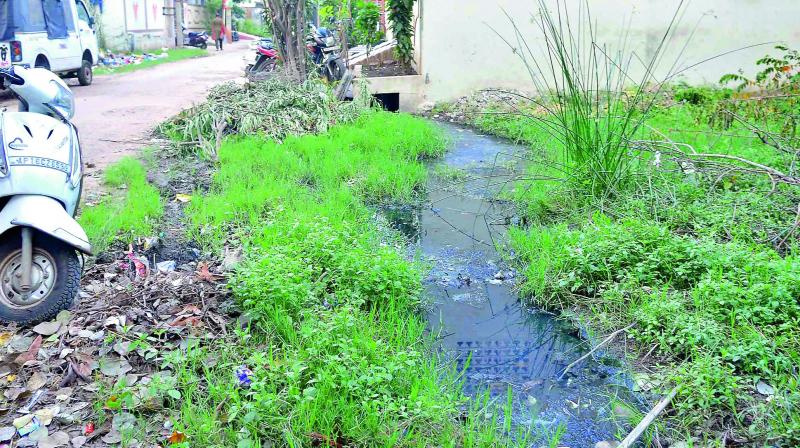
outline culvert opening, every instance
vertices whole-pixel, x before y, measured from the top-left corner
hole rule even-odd
[[[399,100],[399,93],[382,93],[380,94],[374,94],[373,96],[383,109],[390,112],[398,112],[400,103]]]

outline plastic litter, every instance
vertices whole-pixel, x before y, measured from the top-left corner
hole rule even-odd
[[[163,261],[156,264],[158,272],[162,273],[166,273],[175,271],[176,269],[176,263],[173,259],[169,261]]]
[[[23,437],[29,434],[38,429],[41,425],[37,417],[33,416],[29,421],[20,427],[19,427],[17,431],[20,437]]]
[[[252,383],[253,372],[246,366],[242,365],[236,369],[236,374],[240,387],[249,387]]]

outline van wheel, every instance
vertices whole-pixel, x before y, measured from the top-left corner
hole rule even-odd
[[[91,84],[93,80],[93,73],[92,66],[91,62],[87,60],[83,60],[81,68],[78,71],[78,81],[81,86],[87,86]]]
[[[49,62],[46,57],[45,57],[41,55],[37,57],[37,58],[34,65],[35,68],[43,68],[47,70],[51,69]]]
[[[18,283],[18,275],[21,263],[21,251],[19,239],[13,237],[4,239],[0,246],[0,321],[15,322],[25,325],[52,319],[62,310],[70,308],[79,291],[81,267],[74,249],[62,242],[37,232],[34,238],[32,279],[34,288],[26,295],[20,290]]]

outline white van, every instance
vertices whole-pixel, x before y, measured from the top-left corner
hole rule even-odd
[[[98,46],[94,23],[83,0],[0,0],[0,67],[7,67],[12,64],[46,68],[66,78],[77,78],[82,86],[89,85],[92,81],[92,66],[97,63]]]

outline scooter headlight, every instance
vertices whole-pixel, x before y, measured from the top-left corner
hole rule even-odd
[[[75,109],[74,96],[70,90],[61,83],[56,80],[51,80],[50,82],[56,92],[54,96],[46,105],[64,119],[69,121],[74,115]]]
[[[72,187],[77,188],[81,181],[82,177],[82,169],[83,169],[81,156],[80,145],[77,130],[73,125],[70,134],[70,165],[71,163],[69,178],[70,183]]]

